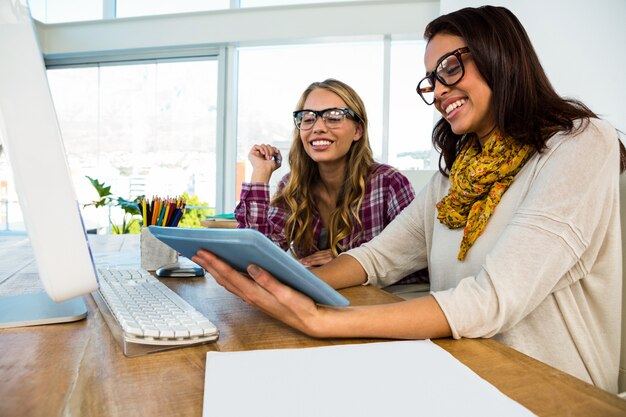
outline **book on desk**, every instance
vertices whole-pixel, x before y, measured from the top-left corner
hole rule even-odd
[[[218,214],[213,216],[209,216],[202,220],[199,221],[203,227],[212,228],[237,228],[237,222],[235,218],[234,213],[227,213],[223,214]]]

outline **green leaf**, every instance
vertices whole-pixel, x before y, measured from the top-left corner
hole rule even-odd
[[[129,222],[125,224],[123,232],[125,234],[129,234],[131,231],[131,229],[135,223],[137,223],[140,221],[136,218],[132,218]]]
[[[102,199],[98,201],[94,201],[93,204],[96,208],[99,207],[106,206],[107,204],[107,200],[106,198],[102,198]]]
[[[109,215],[109,223],[111,227],[111,233],[116,234],[140,233],[141,227],[140,219],[132,216],[141,215],[139,203],[144,196],[138,196],[132,201],[120,197],[114,196],[111,192],[111,186],[108,186],[96,179],[86,176],[100,196],[100,200],[95,200],[90,203],[82,205],[85,207],[91,206],[98,207],[117,206],[125,212],[121,226],[114,224]]]
[[[139,207],[139,206],[136,202],[127,200],[121,197],[118,197],[117,201],[117,205],[122,208],[125,212],[126,213],[133,215],[137,215],[141,214]]]
[[[111,186],[105,186],[105,184],[104,183],[100,183],[99,180],[86,176],[86,178],[90,181],[92,185],[96,190],[101,198],[104,197],[110,196],[112,194],[110,190]],[[96,204],[96,208],[100,205]]]

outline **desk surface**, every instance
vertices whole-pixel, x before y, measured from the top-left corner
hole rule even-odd
[[[280,348],[309,347],[370,341],[361,339],[331,340],[313,339],[291,329],[250,307],[224,290],[211,279],[202,277],[193,279],[162,279],[165,283],[216,324],[221,334],[216,343],[179,349],[133,358],[125,358],[91,297],[86,297],[89,308],[88,319],[74,323],[4,330],[0,330],[0,416],[173,416],[201,416],[206,352]],[[507,395],[540,416],[626,416],[626,401],[541,363],[492,340],[442,339],[435,342]],[[25,290],[36,281],[36,271],[32,263],[27,239],[14,237],[0,240],[0,295]],[[136,237],[120,236],[95,236],[91,242],[95,253],[125,253],[138,259],[138,243]],[[399,298],[372,287],[356,287],[341,291],[355,305],[394,302]]]

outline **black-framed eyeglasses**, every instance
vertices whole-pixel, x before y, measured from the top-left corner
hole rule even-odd
[[[416,90],[417,92],[427,105],[432,105],[435,100],[434,92],[436,80],[446,86],[452,86],[460,82],[463,77],[465,72],[462,58],[462,54],[471,52],[468,47],[462,47],[445,55],[441,58],[432,72],[428,73],[418,84]]]
[[[294,111],[293,115],[295,126],[300,130],[310,130],[314,125],[318,116],[322,118],[326,126],[331,129],[340,127],[347,116],[348,116],[354,120],[358,120],[358,117],[354,111],[347,108],[337,107],[339,108],[330,108],[318,111],[306,109]]]

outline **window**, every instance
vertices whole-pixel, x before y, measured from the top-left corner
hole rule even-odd
[[[239,84],[237,146],[237,186],[250,179],[251,169],[247,156],[252,145],[259,143],[268,143],[278,147],[284,155],[283,166],[272,175],[270,186],[274,192],[277,182],[289,171],[287,157],[294,129],[291,114],[303,90],[313,81],[321,81],[327,78],[336,78],[352,86],[363,99],[368,113],[370,141],[376,160],[390,164],[402,169],[432,169],[430,136],[432,131],[433,107],[424,105],[415,92],[415,87],[423,72],[422,59],[425,45],[424,41],[391,41],[389,103],[385,102],[382,91],[386,88],[384,78],[384,40],[368,42],[296,45],[273,47],[239,48]],[[385,105],[389,109],[387,156],[383,154]],[[236,199],[240,195],[237,188]]]
[[[382,151],[382,124],[380,106],[382,102],[383,80],[383,42],[363,42],[365,43],[300,45],[269,48],[240,48],[239,53],[239,94],[237,160],[239,166],[246,165],[245,173],[236,180],[239,185],[242,180],[250,180],[251,170],[247,158],[250,148],[257,143],[269,143],[279,148],[286,159],[291,143],[294,126],[291,115],[302,92],[312,81],[321,81],[328,78],[336,78],[348,84],[356,90],[364,102],[368,112],[370,143],[376,156],[380,156]],[[282,167],[273,174],[271,186],[275,186],[283,175],[289,171],[288,163],[283,163]]]
[[[434,151],[431,140],[431,136],[435,112],[434,106],[427,106],[419,97],[416,92],[416,84],[423,76],[424,72],[423,61],[425,42],[421,41],[397,41],[392,43],[391,54],[390,85],[389,89],[390,97],[388,159],[389,164],[403,170],[413,169],[428,170],[436,170],[438,165],[438,154]]]
[[[420,24],[411,19],[398,27],[401,19],[372,33],[370,26],[355,25],[352,34],[350,22],[327,33],[322,26],[300,30],[300,24],[263,37],[264,16],[294,16],[301,20],[311,12],[349,13],[358,10],[367,22],[380,20],[380,2],[345,2],[317,7],[313,4],[331,1],[295,0],[183,0],[176,2],[157,0],[84,0],[81,4],[97,4],[98,13],[110,18],[149,15],[207,10],[275,6],[257,11],[223,10],[218,12],[181,15],[178,24],[193,23],[191,30],[182,30],[166,45],[161,38],[172,19],[159,17],[139,19],[145,30],[139,43],[124,36],[137,19],[118,22],[92,22],[76,25],[49,25],[42,34],[51,85],[80,199],[94,191],[83,175],[89,175],[111,184],[115,193],[132,196],[158,182],[159,195],[171,183],[172,194],[190,189],[221,211],[231,211],[239,195],[238,186],[252,174],[246,155],[254,143],[270,143],[279,147],[286,156],[290,147],[294,130],[291,114],[302,90],[312,82],[332,77],[344,81],[356,89],[364,100],[370,120],[370,142],[376,159],[403,169],[428,169],[434,167],[430,139],[434,109],[423,104],[415,92],[415,84],[424,72],[422,60],[424,44],[414,32]],[[234,23],[260,30],[230,32],[223,39],[215,34],[202,32],[203,22],[214,22],[224,15]],[[423,17],[436,12],[428,2],[419,7],[400,0],[385,4],[384,10],[395,10],[403,16],[424,9]],[[48,3],[69,5],[71,0],[32,0],[34,15],[37,5],[50,15]],[[272,178],[273,187],[289,169],[288,160]],[[190,57],[211,55],[214,51],[216,61],[180,61]],[[70,36],[85,36],[84,45],[67,42]],[[170,147],[172,143],[198,152],[184,153]],[[191,75],[186,72],[188,66],[208,66]],[[171,169],[157,180],[157,173],[168,164]],[[104,44],[98,36],[103,33],[110,34]],[[147,167],[151,170],[151,181],[145,180]],[[126,62],[145,58],[162,60]],[[179,172],[195,172],[193,178]]]
[[[109,18],[119,17],[123,18],[127,17],[157,15],[227,9],[239,7],[243,8],[286,5],[294,5],[335,2],[338,0],[239,0],[239,4],[230,0],[135,0],[29,0],[29,6],[33,17],[41,22],[54,23],[103,19],[103,15]],[[342,0],[346,1],[364,1],[362,0]]]
[[[216,196],[216,119],[217,97],[217,62],[213,60],[193,60],[176,62],[160,61],[130,65],[102,65],[98,67],[53,69],[47,72],[79,201],[82,205],[97,197],[86,175],[112,186],[111,191],[116,195],[131,199],[139,195],[175,196],[187,192],[214,207]],[[85,214],[86,228],[107,226],[108,219],[88,210]]]
[[[330,3],[339,1],[337,0],[240,0],[240,7],[259,7],[268,6],[289,5],[293,5],[321,3]],[[340,0],[343,1],[364,1],[362,0]]]
[[[17,201],[17,196],[13,187],[13,179],[6,156],[0,142],[0,233],[5,233],[15,228],[15,225],[19,225],[18,229],[24,230],[23,219]]]
[[[230,8],[230,0],[213,0],[209,1],[203,0],[178,0],[174,1],[170,0],[116,0],[116,17],[125,17],[154,15],[178,13],[201,11],[211,10],[226,9]]]
[[[29,5],[32,17],[42,22],[51,23],[92,20],[102,19],[103,15],[103,0],[29,0]]]

